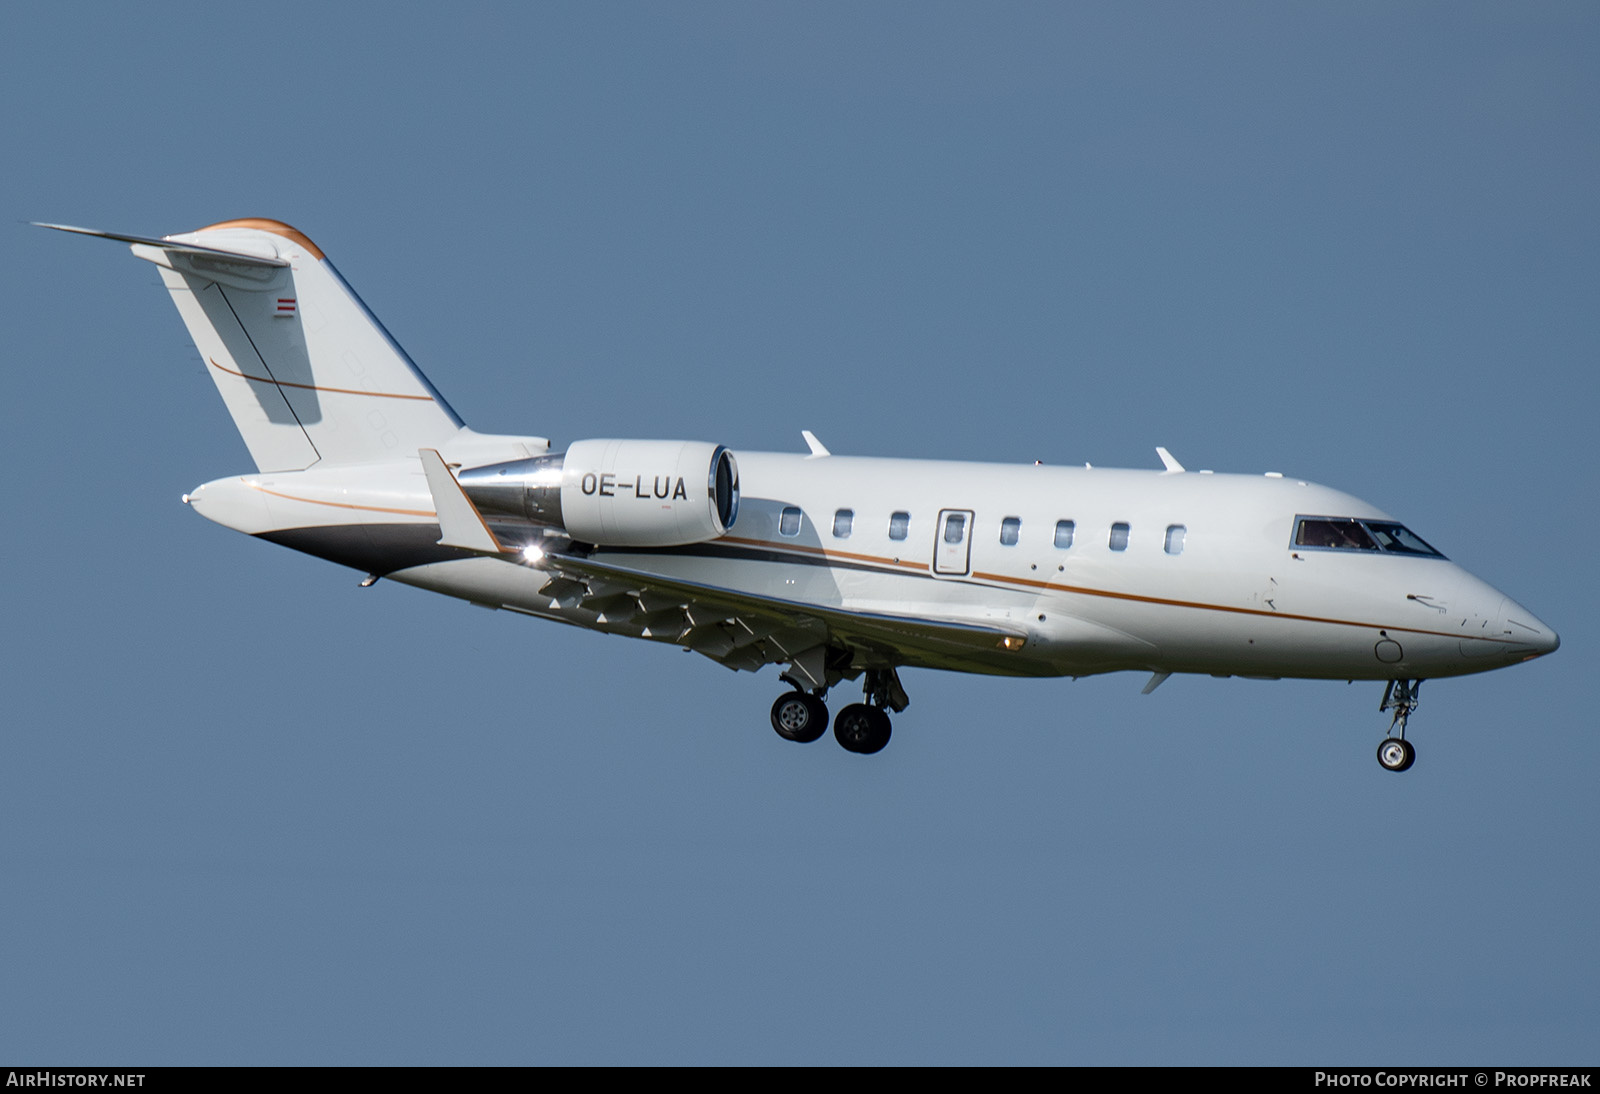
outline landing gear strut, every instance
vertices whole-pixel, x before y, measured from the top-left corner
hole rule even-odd
[[[1394,710],[1389,735],[1380,745],[1377,752],[1378,761],[1387,771],[1402,772],[1408,770],[1415,761],[1415,749],[1404,737],[1407,721],[1419,702],[1420,687],[1423,681],[1419,680],[1391,680],[1386,688],[1379,712]]]

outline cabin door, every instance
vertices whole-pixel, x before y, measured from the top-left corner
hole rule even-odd
[[[970,553],[973,510],[941,510],[936,528],[936,540],[934,552],[934,573],[949,575],[966,575],[970,567]]]

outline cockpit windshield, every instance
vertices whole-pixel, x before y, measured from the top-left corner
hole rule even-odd
[[[1423,555],[1433,557],[1445,557],[1427,543],[1404,526],[1397,523],[1369,522],[1364,523],[1369,532],[1377,539],[1383,550],[1399,553]]]
[[[1444,556],[1400,523],[1332,517],[1296,517],[1294,546],[1320,549],[1373,551],[1440,558]]]

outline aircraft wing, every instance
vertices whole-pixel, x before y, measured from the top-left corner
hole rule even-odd
[[[783,599],[630,568],[576,554],[555,551],[541,554],[533,565],[555,576],[540,591],[557,604],[593,612],[606,629],[681,645],[734,669],[755,670],[769,663],[786,663],[815,687],[827,686],[829,648],[852,650],[852,665],[950,667],[985,665],[994,673],[1021,672],[1012,658],[1028,641],[1022,629],[946,618],[868,611]],[[509,561],[513,554],[494,536],[436,449],[420,449],[419,454],[440,523],[441,543]]]
[[[796,670],[822,684],[822,660],[828,646],[848,648],[882,661],[884,666],[990,661],[1003,664],[1010,652],[1022,649],[1027,637],[1022,629],[926,616],[866,611],[795,601],[674,578],[570,554],[548,554],[539,565],[558,576],[550,595],[559,601],[568,596],[611,622],[641,627],[648,637],[674,641],[735,669],[754,670],[768,663],[794,662]]]

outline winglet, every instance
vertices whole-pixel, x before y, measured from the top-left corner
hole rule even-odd
[[[441,531],[440,544],[488,554],[503,554],[505,550],[465,493],[437,450],[424,448],[418,451],[432,496]]]
[[[830,451],[823,445],[810,430],[802,430],[802,436],[810,450],[810,454],[807,458],[817,458],[831,455]]]
[[[1156,451],[1163,463],[1165,468],[1164,473],[1182,473],[1186,469],[1163,447],[1157,446]]]

